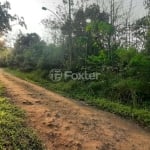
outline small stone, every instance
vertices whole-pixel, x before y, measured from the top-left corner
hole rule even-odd
[[[55,116],[56,118],[60,118],[61,114],[60,116],[60,113],[56,113]]]
[[[33,103],[28,101],[24,101],[26,102],[23,102],[23,104],[28,105],[33,105]]]
[[[47,113],[47,117],[51,117],[51,114],[49,113]]]
[[[40,101],[36,101],[37,104],[42,104],[42,102]]]
[[[71,127],[67,126],[66,125],[65,130],[70,130],[70,128]]]

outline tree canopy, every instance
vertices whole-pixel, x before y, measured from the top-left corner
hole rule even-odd
[[[26,27],[24,20],[24,19],[23,17],[19,18],[17,15],[13,15],[9,13],[10,8],[11,10],[10,4],[7,0],[5,3],[1,3],[0,1],[0,34],[6,33],[7,32],[11,30],[12,29],[11,22],[18,21],[16,22],[22,26]]]

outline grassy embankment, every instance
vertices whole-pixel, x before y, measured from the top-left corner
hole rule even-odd
[[[25,114],[23,111],[16,107],[7,100],[8,99],[4,97],[4,89],[2,85],[0,83],[0,150],[43,150],[43,147],[40,141],[32,130],[28,128],[25,122]]]
[[[15,70],[6,69],[8,72],[16,76],[29,81],[32,82],[33,82],[50,90],[63,94],[65,96],[71,97],[76,99],[84,101],[89,104],[93,106],[95,106],[100,109],[106,110],[112,113],[117,114],[125,118],[131,119],[135,121],[142,126],[150,128],[150,110],[147,108],[142,108],[144,107],[138,108],[140,107],[134,107],[131,105],[126,105],[118,102],[113,101],[103,98],[99,98],[96,96],[92,96],[86,91],[87,87],[88,86],[83,84],[83,83],[76,81],[71,81],[63,82],[65,81],[57,82],[51,82],[47,80],[42,78],[42,73],[38,71],[36,71],[29,73],[23,73],[19,71]]]

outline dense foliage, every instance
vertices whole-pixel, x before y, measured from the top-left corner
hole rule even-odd
[[[24,19],[23,17],[19,18],[17,15],[13,15],[9,13],[10,8],[10,4],[7,0],[5,3],[1,3],[0,1],[0,36],[4,33],[10,31],[12,29],[11,22],[12,22],[16,21],[14,22],[21,25],[21,26],[25,26],[26,27],[24,20]]]

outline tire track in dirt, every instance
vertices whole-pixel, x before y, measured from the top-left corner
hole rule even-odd
[[[150,150],[150,133],[148,133],[133,123],[109,113],[92,108],[81,104],[70,99],[64,97],[33,84],[26,81],[22,80],[7,73],[0,69],[0,80],[6,88],[7,95],[13,103],[21,108],[26,111],[27,115],[27,122],[28,126],[33,128],[37,133],[37,134],[43,142],[47,150]]]

